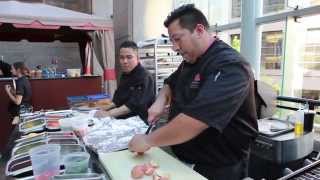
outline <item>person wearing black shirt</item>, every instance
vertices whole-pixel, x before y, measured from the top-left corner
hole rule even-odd
[[[19,123],[19,114],[22,109],[31,107],[31,102],[32,92],[30,83],[27,77],[29,70],[25,65],[23,62],[17,62],[12,65],[11,70],[12,75],[16,76],[19,79],[13,80],[15,81],[13,87],[10,85],[5,85],[5,90],[11,101],[8,108],[9,113],[10,117],[10,120],[12,120],[12,125],[14,125],[14,126],[6,145],[5,149],[2,153],[2,158],[4,158],[4,160],[8,160],[10,156],[11,149],[13,148],[14,144],[14,140],[18,138],[19,136],[19,127],[15,125]]]
[[[11,72],[14,76],[18,77],[18,78],[15,82],[15,87],[12,88],[10,85],[5,85],[5,89],[11,101],[11,103],[9,106],[9,112],[12,119],[13,119],[12,124],[17,124],[18,122],[18,118],[19,112],[22,107],[30,107],[31,105],[31,100],[32,92],[30,83],[26,75],[27,75],[28,69],[23,62],[17,62],[12,65]]]
[[[118,87],[114,94],[112,102],[114,102],[110,106],[106,107],[105,111],[99,111],[94,115],[97,117],[104,117],[108,116],[120,118],[120,119],[125,118],[132,116],[139,115],[146,123],[147,117],[147,111],[154,101],[155,97],[155,86],[154,81],[150,73],[139,63],[138,50],[137,44],[131,41],[127,41],[121,44],[120,49],[119,62],[123,73],[120,78],[120,82]]]
[[[147,135],[135,135],[129,143],[129,150],[136,152],[144,152],[152,147],[171,146],[174,154],[181,160],[194,166],[194,170],[211,180],[238,180],[247,176],[247,163],[251,145],[258,133],[254,91],[254,79],[250,66],[238,52],[216,37],[212,37],[208,31],[209,25],[204,15],[192,5],[185,5],[173,11],[168,17],[165,22],[174,50],[182,55],[184,60],[177,70],[167,79],[155,102],[148,110],[148,120],[151,124],[158,120],[170,98],[170,104],[169,123]]]

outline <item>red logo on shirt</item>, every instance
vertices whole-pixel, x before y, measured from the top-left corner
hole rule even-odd
[[[200,81],[201,79],[201,77],[199,73],[195,75],[194,80],[195,81]]]
[[[199,73],[195,75],[193,80],[190,85],[190,88],[195,89],[195,88],[199,88],[201,79],[201,77]]]

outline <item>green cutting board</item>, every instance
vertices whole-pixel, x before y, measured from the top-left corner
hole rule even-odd
[[[136,156],[131,152],[127,150],[109,153],[99,153],[99,158],[104,167],[107,171],[112,180],[131,180],[131,172],[132,168],[136,165],[147,163],[152,160],[160,166],[157,170],[170,175],[170,180],[207,180],[205,178],[170,155],[159,148],[152,148],[143,155],[141,156]],[[145,176],[140,180],[152,180],[152,176]]]

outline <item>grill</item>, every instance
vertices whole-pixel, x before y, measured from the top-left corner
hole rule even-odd
[[[279,179],[280,180],[320,180],[320,160],[318,160],[298,170]]]

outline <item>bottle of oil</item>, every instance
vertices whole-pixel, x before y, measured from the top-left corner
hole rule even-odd
[[[304,130],[302,121],[300,120],[296,120],[295,122],[294,133],[296,136],[300,136],[303,135],[303,130]]]
[[[294,133],[296,136],[300,136],[303,135],[304,131],[303,123],[304,117],[304,112],[303,110],[299,110],[296,112],[295,119]]]

